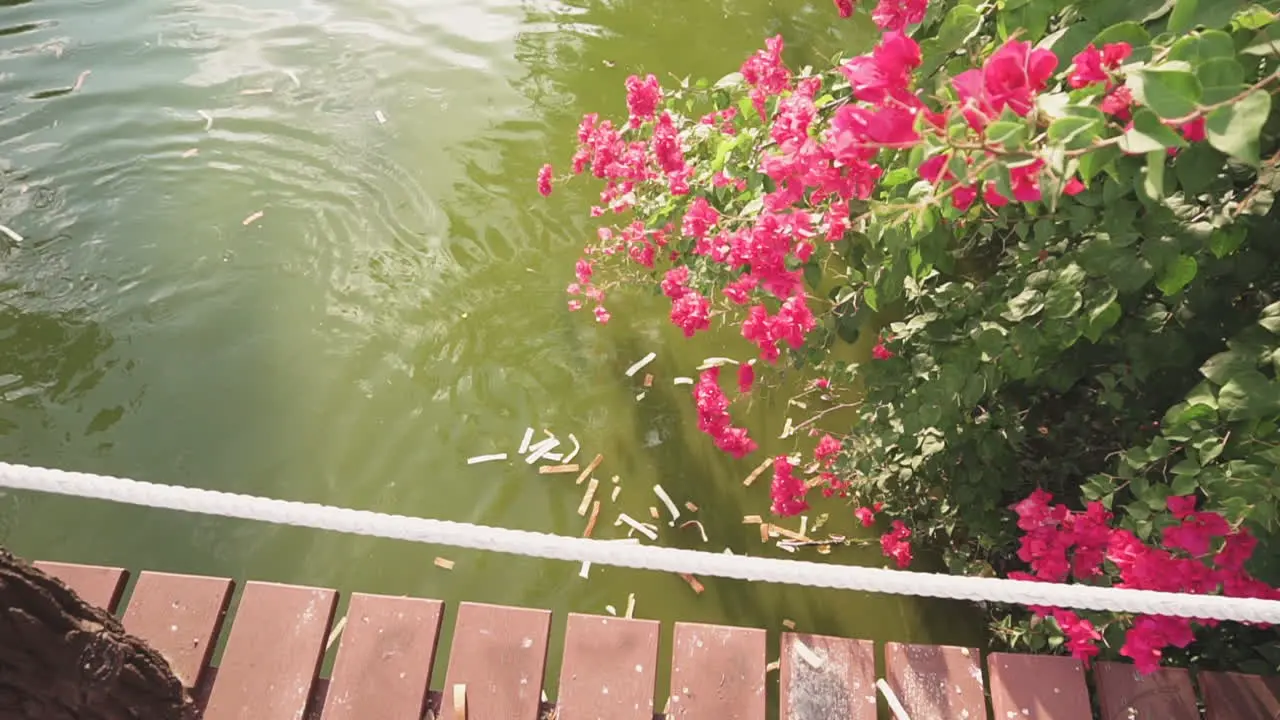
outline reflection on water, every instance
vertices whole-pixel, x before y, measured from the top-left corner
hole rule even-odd
[[[569,534],[581,532],[578,486],[531,473],[523,463],[465,466],[468,455],[510,450],[528,425],[575,433],[623,482],[618,510],[645,515],[656,483],[701,506],[711,546],[688,534],[664,538],[671,545],[767,554],[739,521],[768,504],[764,482],[744,491],[740,481],[758,461],[724,458],[696,430],[687,390],[669,385],[708,355],[747,352],[732,333],[684,342],[651,296],[621,301],[607,329],[565,311],[563,290],[572,260],[593,229],[584,212],[595,191],[584,184],[562,186],[548,203],[533,191],[538,166],[570,157],[576,120],[586,111],[622,109],[622,81],[631,72],[722,74],[734,69],[767,33],[786,32],[795,66],[867,44],[856,26],[835,23],[825,2],[626,0],[346,0],[0,1],[0,221],[28,238],[0,253],[0,454],[6,459],[258,494]],[[777,626],[787,616],[803,628],[885,639],[973,639],[960,623],[934,628],[937,606],[896,599],[712,581],[699,598],[677,578],[603,568],[585,583],[566,565],[58,499],[0,495],[0,536],[28,555],[421,595],[597,612],[636,591],[640,616]],[[792,449],[774,438],[786,398],[780,391],[739,410],[769,453]],[[641,403],[622,369],[653,349],[656,386]],[[877,554],[850,550],[833,561],[881,563]],[[436,554],[458,562],[451,574],[431,565]]]

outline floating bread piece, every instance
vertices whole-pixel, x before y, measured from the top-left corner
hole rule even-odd
[[[585,516],[599,484],[597,479],[592,478],[582,499],[577,511],[580,516]]]
[[[620,513],[618,519],[629,526],[636,531],[646,536],[651,540],[657,540],[657,533],[644,524],[636,521],[625,513]]]
[[[600,501],[597,500],[593,502],[591,512],[584,532],[583,537],[587,538],[591,538],[598,517],[601,505]]]
[[[701,582],[697,578],[690,574],[684,573],[679,573],[679,576],[693,589],[696,594],[701,594],[704,592],[705,588]]]
[[[749,486],[772,464],[773,460],[771,459],[766,459],[744,479],[743,484],[745,486]]]
[[[467,459],[467,464],[471,465],[494,461],[506,460],[509,456],[505,453],[498,453],[494,454],[490,454],[474,456]]]
[[[665,490],[660,484],[655,484],[654,491],[662,502],[666,505],[672,516],[671,526],[674,526],[676,520],[680,518],[681,514],[679,509]]]
[[[557,474],[574,473],[579,471],[579,465],[575,464],[566,464],[560,465],[541,466],[539,469],[539,474]]]
[[[651,362],[657,357],[655,352],[651,352],[629,367],[625,372],[625,376],[632,377]]]
[[[581,473],[576,480],[574,484],[580,484],[586,480],[596,468],[600,465],[603,460],[603,454],[597,454],[594,458]]]

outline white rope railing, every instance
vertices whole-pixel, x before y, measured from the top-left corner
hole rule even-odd
[[[1280,623],[1280,601],[1173,593],[938,574],[733,555],[604,541],[349,509],[153,483],[85,473],[0,463],[0,487],[111,501],[135,505],[423,543],[484,550],[526,556],[715,577],[891,594],[1210,619]]]

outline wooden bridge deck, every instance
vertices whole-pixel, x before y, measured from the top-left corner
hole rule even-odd
[[[246,582],[218,667],[210,665],[234,591],[230,579],[141,572],[123,611],[123,626],[161,651],[204,707],[204,720],[415,720],[435,714],[446,720],[653,720],[661,627],[655,621],[573,614],[567,620],[561,677],[547,681],[546,692],[557,700],[552,708],[542,702],[551,622],[550,611],[469,603],[459,605],[442,693],[428,693],[445,609],[441,601],[352,593],[330,678],[319,677],[339,598],[335,590],[257,582]],[[1102,720],[1193,720],[1201,717],[1198,700],[1208,720],[1273,720],[1280,717],[1279,685],[1271,678],[1225,673],[1198,673],[1172,668],[1141,678],[1126,664],[1100,663],[1089,673],[1070,658],[997,653],[982,657],[978,649],[888,643],[879,670],[913,720],[1081,720],[1094,717],[1094,700]],[[765,630],[676,622],[670,686],[658,694],[670,717],[685,720],[765,720],[770,657],[779,658],[779,694],[782,720],[868,720],[877,716],[877,650],[870,641],[784,632],[777,655],[768,648]],[[123,569],[37,562],[92,603],[117,613],[129,576]]]

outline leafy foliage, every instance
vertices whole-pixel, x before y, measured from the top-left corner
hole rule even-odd
[[[1255,535],[1268,547],[1280,521],[1280,259],[1274,201],[1280,179],[1273,95],[1280,87],[1280,36],[1273,6],[1214,0],[1122,3],[1100,0],[1003,0],[998,3],[881,1],[872,16],[886,34],[874,51],[822,69],[787,69],[780,37],[725,78],[662,89],[653,77],[628,81],[628,124],[584,118],[574,170],[606,180],[597,215],[624,215],[579,262],[571,309],[593,300],[601,322],[609,289],[647,275],[672,299],[672,320],[689,334],[736,323],[768,364],[783,360],[821,379],[829,407],[856,406],[854,426],[829,429],[803,481],[783,457],[776,464],[772,509],[786,515],[804,510],[811,487],[853,501],[867,524],[880,512],[897,521],[884,543],[902,565],[910,537],[940,547],[954,573],[1017,574],[1029,569],[1042,580],[1067,581],[1068,571],[1044,573],[1046,555],[1028,540],[1051,524],[1077,563],[1087,547],[1100,553],[1074,581],[1135,586],[1139,573],[1115,549],[1132,538],[1148,559],[1212,573],[1180,589],[1271,597],[1276,592],[1242,570]],[[1086,658],[1132,627],[1124,652],[1148,667],[1169,644],[1182,660],[1236,667],[1275,666],[1280,646],[1230,640],[1260,630],[1220,627],[1192,643],[1190,627],[1158,626],[1158,619],[1039,612],[1031,625],[1020,611],[995,622],[996,636],[1037,649],[1064,648]],[[756,446],[728,421],[728,403],[713,373],[695,391],[704,430],[738,457]],[[871,359],[849,364],[838,346],[876,334]],[[1263,552],[1248,565],[1254,576],[1277,578]],[[837,1],[842,15],[865,12]]]

